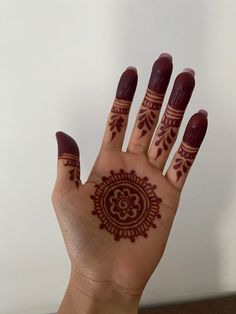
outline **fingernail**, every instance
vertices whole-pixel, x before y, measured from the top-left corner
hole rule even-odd
[[[55,133],[57,141],[58,147],[58,156],[60,156],[65,153],[72,154],[78,156],[79,156],[79,150],[77,144],[74,139],[65,133],[61,131],[59,131]]]
[[[185,72],[187,72],[194,76],[195,76],[195,71],[191,68],[186,68],[182,71]]]
[[[130,101],[132,101],[136,89],[138,77],[137,75],[137,71],[134,71],[133,66],[132,69],[126,69],[122,74],[119,81],[116,93],[116,98],[119,99]]]
[[[163,58],[167,58],[171,60],[172,60],[172,56],[168,53],[163,53],[159,55],[159,59]]]
[[[137,68],[133,66],[129,66],[125,69],[128,70],[133,70],[137,72]]]
[[[190,119],[188,123],[183,137],[183,141],[189,146],[199,148],[205,136],[207,128],[208,123],[207,118],[206,116],[200,113],[195,113]]]
[[[207,117],[208,117],[208,112],[206,110],[202,109],[197,112],[203,114]]]

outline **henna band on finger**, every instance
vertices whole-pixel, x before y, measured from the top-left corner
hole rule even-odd
[[[60,131],[61,132],[56,132],[56,137],[58,145],[58,160],[62,160],[62,162],[65,167],[69,167],[68,176],[70,181],[73,181],[75,184],[77,189],[79,189],[80,179],[80,167],[79,154],[79,150],[77,144],[74,139],[65,133]]]
[[[176,182],[181,178],[184,173],[185,175],[192,165],[195,158],[201,145],[206,133],[208,123],[207,118],[207,114],[202,111],[200,111],[193,115],[189,121],[184,134],[182,142],[178,150],[178,154],[173,167],[176,171]]]
[[[147,134],[147,132],[152,129],[156,119],[159,114],[163,101],[166,90],[169,82],[173,67],[172,63],[172,59],[170,55],[163,54],[156,60],[152,68],[151,76],[150,77],[147,90],[139,112],[138,118],[138,123],[137,127],[141,130],[140,138]]]
[[[119,81],[114,102],[111,110],[111,114],[109,124],[109,129],[111,133],[111,137],[110,142],[114,139],[117,134],[121,132],[127,119],[136,88],[137,84],[137,73],[136,69],[132,68],[128,68],[123,73]]]
[[[188,72],[181,72],[177,77],[174,84],[167,107],[165,111],[158,130],[154,144],[157,148],[155,159],[161,156],[163,152],[169,150],[176,137],[184,115],[184,113],[190,99],[195,83],[194,76]]]

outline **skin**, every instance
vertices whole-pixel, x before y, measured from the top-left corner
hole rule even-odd
[[[120,77],[113,106],[108,118],[100,151],[86,182],[82,183],[78,178],[80,172],[79,157],[79,150],[75,140],[63,132],[57,132],[58,152],[57,176],[52,195],[52,201],[63,236],[71,264],[71,275],[68,287],[58,313],[62,314],[79,313],[137,313],[140,299],[147,282],[159,263],[164,252],[187,176],[205,135],[207,128],[207,113],[203,110],[193,115],[186,128],[182,142],[189,150],[194,149],[194,155],[183,154],[179,147],[165,174],[162,169],[169,155],[177,136],[178,131],[167,148],[161,159],[155,159],[157,148],[154,140],[160,126],[157,126],[160,110],[156,105],[155,118],[149,131],[140,137],[142,130],[138,127],[140,111],[139,111],[128,146],[124,151],[122,148],[129,114],[127,110],[114,109],[114,106],[130,108],[137,84],[137,72],[135,68],[127,68]],[[109,177],[111,169],[116,172],[121,169],[128,173],[133,169],[139,178],[147,177],[150,183],[156,186],[155,192],[160,199],[159,210],[161,217],[154,220],[156,228],[150,228],[147,232],[147,237],[137,236],[133,243],[128,239],[122,238],[118,241],[114,241],[114,236],[105,229],[99,229],[100,222],[97,216],[92,214],[94,203],[90,196],[95,194],[97,186],[102,182],[102,177]],[[175,108],[185,110],[190,99],[194,85],[194,70],[188,69],[178,75],[174,84],[168,104]],[[154,63],[148,86],[154,95],[165,94],[172,71],[172,59],[170,55],[164,53]],[[189,156],[192,158],[180,176],[177,175],[179,159],[186,163]],[[122,122],[117,128],[110,129],[113,114],[117,114]],[[114,130],[118,131],[113,135]]]

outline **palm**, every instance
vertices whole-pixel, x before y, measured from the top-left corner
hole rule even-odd
[[[65,239],[69,255],[74,264],[78,265],[80,272],[84,274],[92,274],[92,278],[101,282],[112,281],[128,289],[142,290],[159,261],[163,253],[170,230],[179,199],[179,193],[167,181],[160,171],[154,168],[145,156],[121,152],[102,151],[99,156],[95,164],[86,184],[77,191],[73,190],[65,197],[66,210],[63,222],[64,229],[67,230]],[[135,245],[130,241],[122,239],[114,244],[114,235],[99,229],[100,222],[98,217],[91,214],[94,208],[91,196],[94,192],[96,183],[101,181],[101,178],[108,175],[108,169],[123,169],[126,171],[134,170],[141,177],[147,176],[151,183],[159,187],[157,194],[162,200],[160,207],[160,212],[162,219],[155,222],[156,228],[150,229],[147,238],[140,236],[135,239]]]
[[[63,132],[57,132],[58,148],[58,175],[52,197],[53,203],[72,264],[77,272],[98,283],[112,283],[132,293],[142,292],[149,278],[162,257],[179,202],[182,189],[190,168],[206,132],[207,122],[205,113],[197,113],[190,120],[186,129],[183,140],[179,149],[176,153],[165,175],[163,173],[164,166],[177,136],[182,118],[194,86],[194,79],[192,73],[182,72],[176,79],[167,108],[151,142],[158,119],[164,93],[168,84],[172,68],[169,58],[157,62],[153,68],[148,91],[141,106],[126,153],[121,150],[126,129],[129,108],[133,97],[137,81],[137,73],[133,70],[127,70],[123,73],[118,86],[116,98],[109,116],[100,152],[86,183],[82,184],[79,177],[80,168],[78,147],[75,141]],[[155,76],[156,71],[160,77],[160,83]],[[159,75],[162,70],[164,78]]]

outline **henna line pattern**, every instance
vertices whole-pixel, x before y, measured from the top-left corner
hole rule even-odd
[[[114,103],[110,112],[115,113],[111,115],[109,124],[109,128],[112,133],[111,140],[108,142],[111,142],[117,134],[121,132],[123,126],[125,121],[122,115],[128,115],[130,107],[130,101],[121,100],[115,99]]]
[[[157,153],[155,159],[156,159],[161,155],[163,151],[167,151],[169,146],[173,141],[176,136],[184,114],[184,110],[179,110],[175,109],[169,105],[168,105],[163,116],[157,136],[155,144],[158,148],[157,149]]]
[[[65,166],[72,167],[71,171],[70,169],[69,172],[69,180],[74,181],[77,188],[78,189],[79,189],[80,177],[80,166],[79,157],[75,155],[66,153],[64,153],[60,156],[58,156],[58,159],[62,159],[63,161],[63,165]]]
[[[122,168],[117,172],[111,170],[108,177],[102,177],[102,183],[94,185],[96,189],[94,195],[90,196],[94,203],[94,209],[92,212],[93,215],[97,215],[100,221],[99,229],[105,229],[110,233],[114,235],[114,239],[118,241],[122,238],[128,238],[131,242],[135,242],[135,238],[139,236],[147,237],[148,236],[147,232],[151,227],[156,228],[156,224],[153,222],[155,218],[161,219],[159,211],[159,205],[162,200],[156,195],[154,191],[157,187],[148,182],[148,178],[146,177],[142,178],[137,176],[134,170],[126,173]]]
[[[200,148],[194,148],[185,144],[186,143],[182,142],[178,151],[178,153],[180,157],[178,157],[175,159],[175,163],[173,167],[176,171],[177,178],[176,181],[178,181],[182,175],[188,171],[192,164],[196,156],[199,149]]]
[[[164,96],[164,94],[160,94],[156,93],[149,89],[148,88],[142,104],[141,108],[139,112],[138,123],[138,128],[143,131],[141,133],[140,138],[147,134],[147,132],[151,130],[152,127],[157,116],[158,111],[160,111]]]

